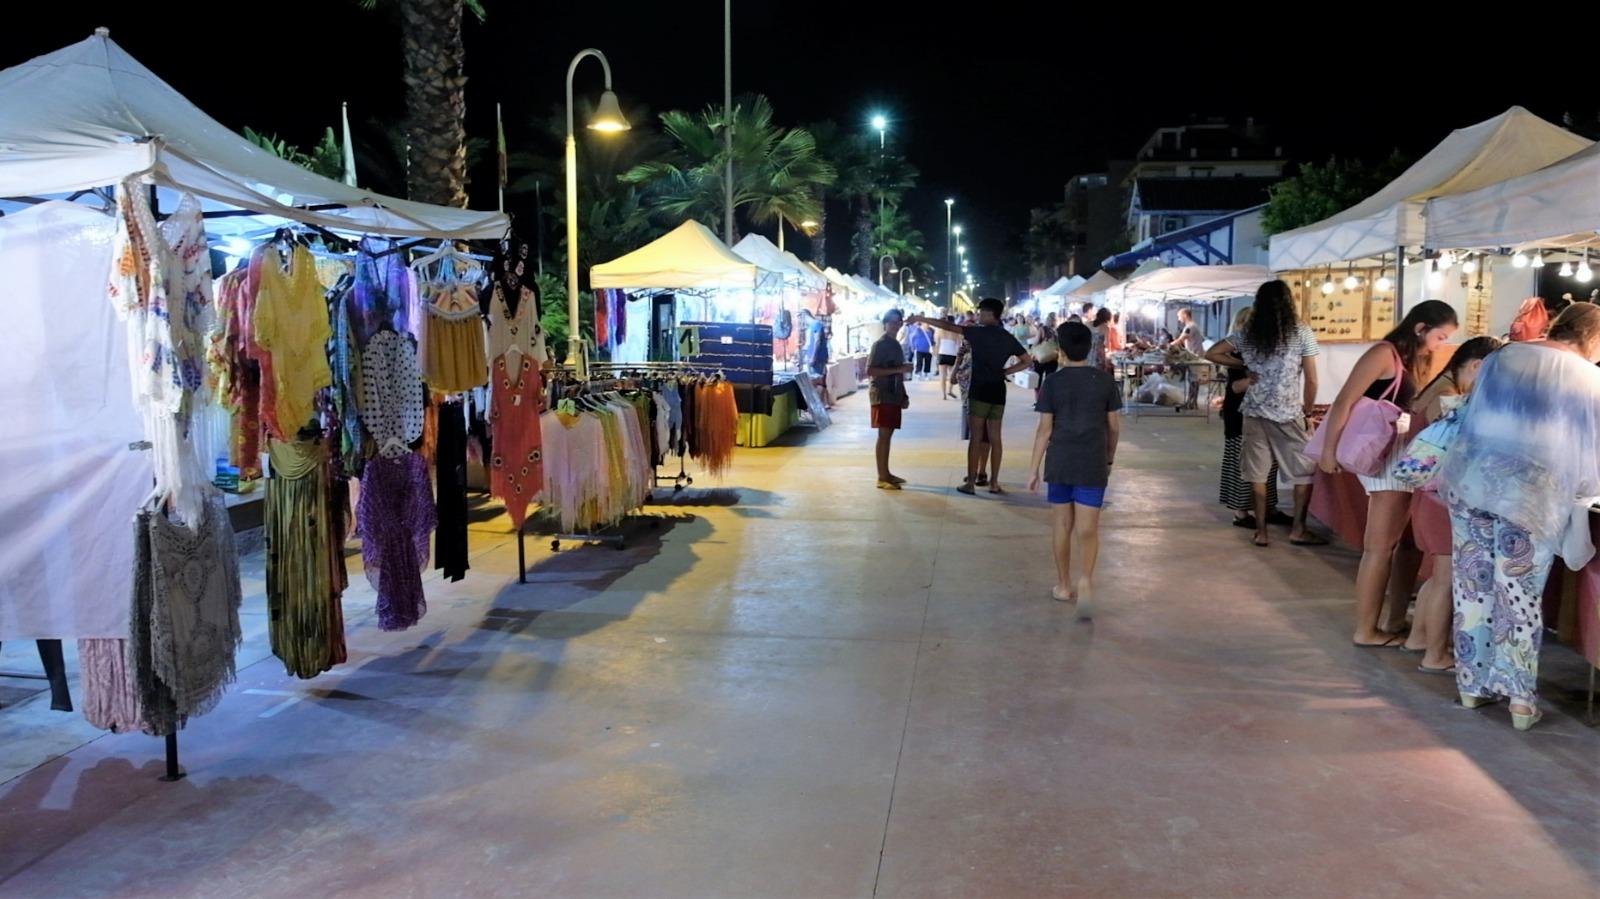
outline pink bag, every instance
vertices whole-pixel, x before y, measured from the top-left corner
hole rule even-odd
[[[1340,466],[1347,471],[1374,478],[1385,472],[1390,452],[1398,435],[1397,424],[1404,411],[1392,401],[1398,396],[1404,376],[1404,364],[1395,350],[1395,360],[1401,371],[1382,398],[1376,400],[1364,396],[1357,399],[1351,410],[1336,449],[1336,458]],[[1320,461],[1325,446],[1327,425],[1325,421],[1312,436],[1302,454],[1314,461]]]

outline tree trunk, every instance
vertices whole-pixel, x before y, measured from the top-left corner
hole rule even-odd
[[[854,237],[854,250],[859,276],[872,280],[873,248],[870,196],[862,196],[857,217],[857,232]]]
[[[819,189],[819,212],[815,231],[810,237],[812,250],[811,254],[813,263],[823,268],[827,268],[826,253],[827,197],[827,189]]]
[[[463,208],[467,206],[466,169],[464,48],[461,33],[463,0],[401,0],[399,7],[401,16],[407,111],[406,134],[409,149],[406,174],[408,194],[412,200]]]

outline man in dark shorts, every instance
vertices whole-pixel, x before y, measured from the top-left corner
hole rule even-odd
[[[1099,521],[1111,468],[1119,442],[1121,395],[1113,376],[1088,362],[1094,336],[1085,324],[1068,321],[1057,334],[1062,360],[1060,369],[1044,380],[1036,407],[1040,417],[1033,448],[1029,489],[1037,492],[1041,479],[1048,484],[1048,497],[1053,509],[1053,546],[1058,576],[1051,595],[1061,602],[1076,601],[1078,618],[1093,616],[1093,582],[1099,547]],[[1076,547],[1080,574],[1075,582],[1071,576],[1071,559]]]
[[[904,381],[906,375],[912,373],[913,366],[906,363],[902,346],[897,339],[904,319],[900,309],[890,309],[883,317],[884,334],[873,346],[869,358],[868,376],[871,380],[870,395],[872,427],[877,430],[876,458],[879,490],[901,490],[905,480],[892,474],[889,466],[890,448],[894,432],[901,427],[903,410],[909,403]]]
[[[968,392],[970,425],[967,480],[957,491],[974,496],[985,454],[989,456],[990,494],[1005,494],[998,477],[1002,454],[1002,428],[1007,396],[1006,378],[1010,375],[1031,368],[1033,361],[1023,344],[1000,326],[1005,302],[993,297],[979,301],[978,324],[963,326],[921,316],[912,316],[908,321],[962,334],[971,348],[971,385]]]

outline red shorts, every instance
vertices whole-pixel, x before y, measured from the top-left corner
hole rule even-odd
[[[903,410],[901,406],[890,404],[879,404],[871,406],[871,423],[873,428],[878,429],[886,428],[891,429],[900,429],[902,425],[902,416]]]

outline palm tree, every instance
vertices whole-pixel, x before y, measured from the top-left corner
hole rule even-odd
[[[734,164],[733,205],[736,213],[743,208],[750,222],[765,223],[780,219],[795,226],[821,215],[818,191],[832,184],[837,176],[833,166],[818,153],[815,139],[807,129],[777,127],[770,102],[763,96],[742,97],[733,110],[734,134],[732,151]],[[726,210],[725,177],[728,152],[723,139],[724,113],[720,106],[712,106],[697,115],[678,111],[661,114],[663,129],[674,145],[674,151],[661,159],[640,164],[623,175],[624,182],[645,188],[653,205],[673,224],[688,217],[715,229],[722,223]]]
[[[461,33],[463,9],[471,11],[481,22],[486,15],[481,0],[359,0],[368,9],[392,3],[400,14],[407,110],[407,186],[410,199],[461,208],[467,206],[467,144],[464,125],[465,101],[464,48]]]
[[[841,170],[840,193],[856,203],[856,233],[852,241],[852,256],[859,274],[864,277],[873,277],[872,268],[881,251],[873,236],[874,219],[879,209],[889,205],[897,205],[916,183],[919,172],[898,153],[886,153],[864,136],[857,136],[854,157],[858,162],[857,167],[847,173]]]
[[[822,185],[817,188],[818,213],[814,221],[818,224],[809,232],[813,259],[819,266],[827,267],[827,242],[828,202],[830,194],[849,197],[848,184],[864,170],[867,161],[861,154],[865,147],[857,136],[844,133],[834,121],[822,121],[807,126],[817,145],[818,154],[838,173],[833,185]]]

